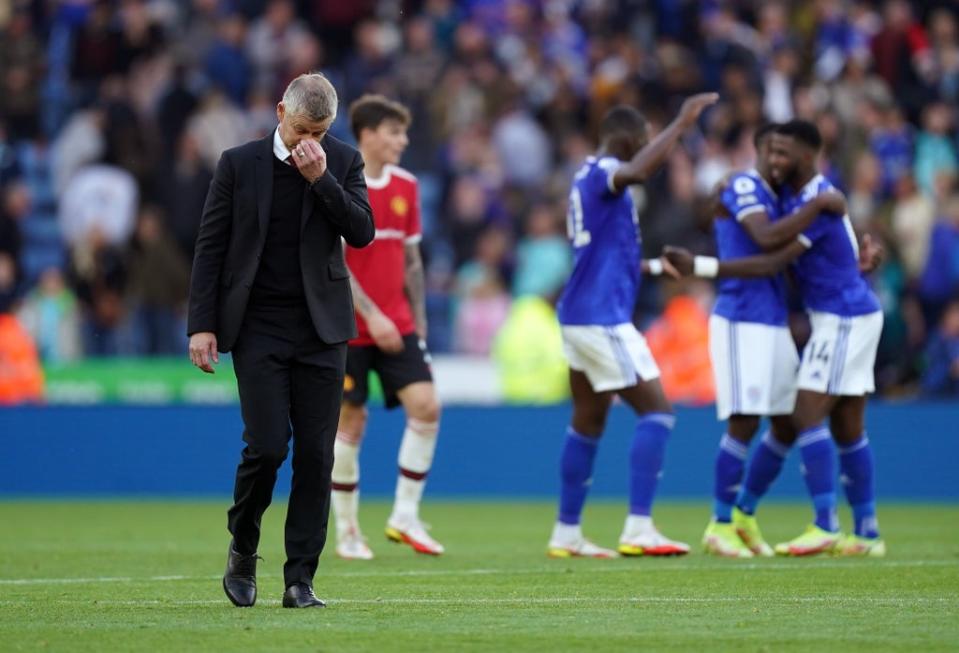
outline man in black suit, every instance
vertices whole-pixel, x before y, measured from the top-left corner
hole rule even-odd
[[[344,262],[341,238],[356,248],[373,241],[374,227],[363,174],[363,160],[356,150],[326,133],[338,110],[336,91],[321,74],[306,74],[292,80],[277,108],[278,128],[268,137],[223,152],[207,195],[195,248],[188,318],[191,362],[211,374],[219,352],[231,352],[238,384],[246,445],[236,475],[233,505],[228,512],[228,528],[233,536],[223,583],[228,598],[237,606],[252,606],[256,598],[256,566],[261,517],[271,501],[277,470],[287,456],[290,437],[294,441],[293,476],[285,529],[286,550],[284,607],[323,607],[312,591],[313,578],[327,533],[333,448],[342,395],[347,341],[356,334],[348,272]]]

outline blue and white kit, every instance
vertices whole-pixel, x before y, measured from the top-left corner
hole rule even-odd
[[[831,395],[860,396],[874,391],[874,365],[883,323],[883,315],[877,298],[860,272],[858,242],[849,218],[822,214],[801,236],[808,249],[796,262],[794,271],[805,307],[811,317],[812,333],[803,353],[798,382],[799,388]],[[784,211],[794,211],[819,194],[834,188],[822,175],[817,175],[797,193],[786,194],[781,202]]]
[[[641,258],[638,216],[630,191],[616,191],[612,179],[621,162],[613,157],[589,157],[575,175],[569,197],[568,235],[574,250],[574,268],[559,302],[558,315],[562,330],[565,355],[571,368],[585,373],[595,392],[617,390],[659,377],[659,370],[643,337],[631,322],[641,276]]]
[[[717,394],[717,413],[721,421],[732,415],[779,415],[792,413],[796,394],[796,374],[800,360],[787,325],[787,312],[782,275],[759,278],[725,278],[719,280],[717,297],[710,320],[709,347]],[[718,216],[714,223],[719,260],[729,260],[762,254],[761,250],[741,224],[742,220],[751,214],[764,211],[771,221],[779,218],[778,196],[757,171],[751,170],[733,175],[722,192],[721,201],[729,216]]]

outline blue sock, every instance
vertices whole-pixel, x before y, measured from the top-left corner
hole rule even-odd
[[[761,441],[749,463],[742,489],[736,502],[737,507],[748,515],[754,515],[759,502],[768,491],[773,481],[778,477],[789,450],[787,446],[778,441],[769,430],[762,435]]]
[[[600,438],[581,435],[569,427],[561,456],[561,488],[558,520],[564,524],[575,525],[580,523],[581,515],[591,481],[593,465]]]
[[[630,451],[630,474],[629,511],[630,515],[649,516],[659,476],[662,469],[666,443],[675,423],[675,416],[667,413],[648,413],[638,420]]]
[[[727,523],[731,522],[733,504],[742,482],[744,468],[748,453],[748,446],[725,433],[721,439],[715,463],[714,506],[714,520],[721,523]]]
[[[815,525],[832,533],[838,530],[837,502],[835,488],[836,464],[831,435],[825,424],[804,430],[799,434],[798,443],[802,459],[802,469],[806,484],[815,509]]]
[[[862,537],[875,538],[879,536],[875,505],[873,479],[873,458],[868,438],[864,432],[857,441],[846,447],[839,448],[841,480],[845,488],[845,493],[853,513],[855,534]]]

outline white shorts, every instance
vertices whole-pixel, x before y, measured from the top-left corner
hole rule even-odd
[[[660,371],[649,349],[645,339],[632,323],[625,323],[612,326],[589,325],[583,326],[561,326],[565,357],[572,369],[585,373],[594,391],[599,392],[617,390],[633,386],[641,380],[648,381],[660,377]]]
[[[725,420],[731,415],[787,415],[793,412],[796,395],[796,379],[799,366],[799,357],[788,327],[751,322],[731,321],[719,315],[711,315],[709,325],[709,348],[716,389],[718,419]]]
[[[861,396],[874,391],[874,365],[883,324],[883,315],[881,311],[859,316],[845,317],[829,313],[810,311],[809,315],[812,329],[810,339],[805,348],[799,374],[798,385],[800,389],[836,396]]]

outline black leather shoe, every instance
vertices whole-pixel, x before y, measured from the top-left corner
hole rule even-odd
[[[303,583],[295,583],[287,588],[283,595],[282,604],[283,608],[298,608],[325,607],[326,604],[315,596],[313,589],[310,585]]]
[[[246,555],[238,553],[230,542],[226,571],[223,580],[224,591],[231,602],[238,607],[252,607],[256,599],[256,568],[257,560],[262,558],[255,554]]]

